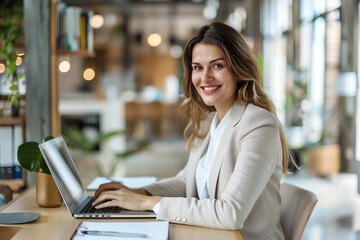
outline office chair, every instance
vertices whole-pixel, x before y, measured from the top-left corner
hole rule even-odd
[[[318,200],[316,195],[312,192],[302,188],[286,183],[281,183],[281,197],[280,216],[281,224],[285,236],[285,240],[301,240],[305,227],[309,219]]]

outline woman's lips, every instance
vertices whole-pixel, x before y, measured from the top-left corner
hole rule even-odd
[[[201,88],[205,94],[210,94],[215,92],[222,86],[207,86],[205,87],[201,87]]]

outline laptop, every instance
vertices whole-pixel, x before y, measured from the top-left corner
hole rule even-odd
[[[78,170],[67,146],[62,136],[60,136],[38,145],[60,192],[68,210],[73,217],[84,218],[152,218],[157,216],[153,211],[133,211],[124,209],[117,207],[112,207],[100,209],[92,208],[91,204],[94,200],[93,197],[88,195],[79,174]]]

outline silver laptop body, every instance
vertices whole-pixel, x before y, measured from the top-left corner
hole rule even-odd
[[[68,148],[62,136],[60,136],[38,145],[52,175],[61,194],[67,208],[72,216],[82,218],[147,218],[156,217],[155,213],[151,211],[133,211],[122,209],[116,213],[113,212],[109,213],[85,213],[81,211],[89,202],[93,200],[93,197],[88,195],[81,180],[80,175]]]

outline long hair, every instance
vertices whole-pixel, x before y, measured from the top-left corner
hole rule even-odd
[[[192,82],[192,51],[195,45],[199,43],[215,45],[221,49],[225,56],[225,61],[237,82],[236,100],[242,104],[246,105],[251,103],[270,112],[278,119],[280,138],[282,146],[283,159],[282,160],[283,172],[287,172],[287,168],[288,158],[292,159],[286,140],[284,132],[280,122],[277,117],[276,110],[271,100],[262,89],[262,78],[257,58],[253,50],[247,44],[241,34],[231,27],[223,23],[215,22],[213,24],[202,26],[188,42],[185,47],[183,57],[183,61],[185,73],[183,86],[185,98],[183,104],[185,107],[190,120],[184,132],[184,135],[187,141],[187,148],[189,149],[193,146],[195,138],[202,138],[206,137],[200,131],[201,120],[205,120],[209,113],[215,111],[214,106],[208,106],[204,103]]]

